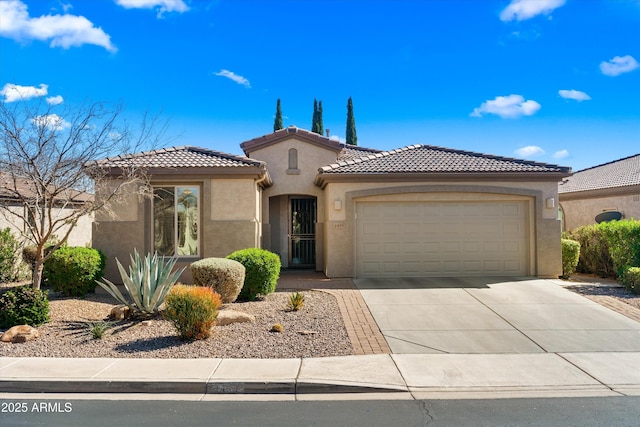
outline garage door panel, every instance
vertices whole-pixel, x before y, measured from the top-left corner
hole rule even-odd
[[[383,202],[357,204],[356,241],[357,276],[407,275],[414,276],[479,275],[483,274],[504,275],[524,275],[528,273],[528,234],[525,202],[507,202],[494,201],[490,202],[439,203]]]
[[[517,216],[519,217],[521,215],[522,209],[520,204],[512,203],[507,203],[502,205],[502,212],[503,216],[507,217],[512,216]]]
[[[501,272],[503,268],[503,264],[502,262],[498,260],[493,260],[495,261],[484,261],[483,266],[483,268],[484,272],[491,273],[497,273]]]

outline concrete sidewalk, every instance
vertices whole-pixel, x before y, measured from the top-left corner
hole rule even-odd
[[[479,354],[403,354],[352,356],[300,359],[115,359],[0,358],[0,398],[10,398],[13,393],[120,393],[187,394],[199,396],[258,394],[300,396],[322,394],[348,393],[352,396],[369,393],[390,393],[398,397],[416,399],[611,396],[640,396],[640,352],[597,352],[591,353]]]

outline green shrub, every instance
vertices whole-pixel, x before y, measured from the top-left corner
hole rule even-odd
[[[630,291],[636,294],[640,294],[640,267],[628,267],[622,276],[621,283]]]
[[[12,235],[10,229],[8,228],[0,231],[0,283],[11,282],[15,281],[18,275],[19,267],[20,242]]]
[[[44,292],[39,289],[34,289],[30,286],[21,286],[9,290],[0,296],[0,328],[7,328],[25,324],[37,327],[49,321],[49,304],[46,291]]]
[[[640,267],[640,221],[630,220],[624,220],[622,221],[613,221],[599,224],[598,227],[601,230],[608,245],[614,269],[620,279],[629,267]]]
[[[245,267],[246,271],[244,283],[243,287],[238,298],[245,300],[255,300],[258,295],[267,295],[275,291],[280,272],[281,264],[278,255],[266,250],[258,248],[249,248],[234,252],[226,257],[228,258],[237,261]]]
[[[601,277],[615,277],[615,273],[612,260],[609,251],[609,246],[602,231],[597,224],[580,227],[566,234],[566,238],[580,242],[580,252],[579,261],[575,271],[582,273],[595,274]]]
[[[180,285],[175,285],[168,294],[165,300],[165,308],[163,311],[163,317],[168,321],[172,322],[177,331],[180,338],[184,340],[198,340],[210,337],[211,333],[211,329],[215,323],[221,303],[220,296],[212,289],[207,287]]]
[[[143,260],[134,248],[134,255],[130,255],[131,262],[128,274],[120,262],[116,259],[117,265],[126,290],[131,298],[132,302],[125,298],[114,283],[104,278],[102,282],[96,282],[121,304],[127,305],[135,316],[144,317],[157,314],[159,306],[163,303],[168,293],[186,267],[172,273],[177,258],[169,258],[166,263],[155,252],[153,256],[147,254]]]
[[[240,263],[231,259],[221,258],[206,258],[195,262],[190,265],[194,285],[199,286],[207,286],[213,288],[221,297],[223,303],[230,303],[236,300],[243,286],[245,275],[245,267]]]
[[[96,284],[96,280],[102,276],[105,266],[105,258],[101,251],[91,248],[62,246],[52,253],[50,258],[45,263],[43,276],[54,290],[68,296],[83,296],[90,292],[95,292]]]
[[[563,271],[562,278],[567,279],[573,273],[574,273],[579,260],[580,250],[580,243],[576,241],[567,239],[562,239],[562,261]]]

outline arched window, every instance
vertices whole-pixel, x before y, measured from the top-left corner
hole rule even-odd
[[[289,175],[298,175],[300,174],[300,170],[298,168],[298,153],[297,149],[293,148],[292,148],[288,150],[288,169],[286,170],[286,174]]]
[[[297,149],[293,148],[290,148],[288,152],[288,169],[298,169],[298,154]]]

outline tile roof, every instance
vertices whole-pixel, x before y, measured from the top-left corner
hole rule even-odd
[[[52,197],[56,201],[62,201],[74,203],[81,203],[93,200],[93,195],[85,192],[72,189],[57,189],[52,185],[47,186],[45,191],[40,188],[40,195],[39,197],[32,179],[20,177],[5,173],[0,173],[0,199],[5,200],[14,200],[18,201],[31,200],[42,200],[43,197]]]
[[[278,130],[272,133],[261,136],[241,143],[240,146],[246,155],[255,150],[278,142],[294,136],[299,139],[338,152],[342,149],[342,144],[337,140],[294,126],[289,126],[289,127]]]
[[[358,158],[370,154],[382,152],[382,150],[380,150],[369,148],[344,144],[340,144],[342,145],[342,150],[338,156],[338,161],[341,161]]]
[[[320,168],[319,173],[324,174],[382,174],[405,173],[508,173],[514,172],[549,173],[570,173],[571,168],[543,163],[489,155],[434,146],[419,144],[394,150],[366,155],[359,158],[343,160],[331,165]]]
[[[583,191],[604,189],[640,185],[640,153],[626,158],[625,158],[579,171],[574,174],[559,185],[559,193],[570,193]]]
[[[94,165],[109,168],[128,167],[151,168],[165,168],[169,169],[178,168],[196,168],[229,167],[233,168],[254,167],[265,168],[264,162],[258,161],[247,157],[234,155],[204,148],[189,146],[180,146],[167,148],[127,155],[117,156],[96,161]]]

